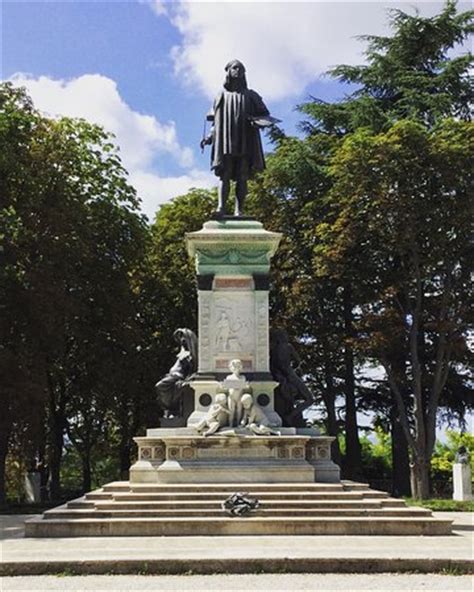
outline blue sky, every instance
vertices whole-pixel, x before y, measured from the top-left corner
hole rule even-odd
[[[249,85],[261,94],[273,114],[283,120],[283,126],[288,133],[295,133],[298,119],[293,107],[311,94],[326,100],[335,100],[343,95],[345,89],[321,75],[329,66],[340,63],[361,63],[363,45],[354,38],[364,33],[387,34],[387,9],[395,7],[411,11],[415,5],[425,16],[435,14],[443,4],[439,2],[399,2],[393,1],[341,2],[162,2],[157,0],[101,1],[63,0],[59,2],[4,0],[2,6],[2,50],[1,77],[26,86],[38,108],[51,115],[81,116],[100,124],[116,134],[126,168],[142,199],[144,211],[151,219],[159,204],[192,187],[208,187],[215,184],[215,177],[208,171],[209,153],[201,154],[198,148],[205,113],[222,83],[224,65],[230,58],[239,58],[247,65]],[[468,4],[460,4],[460,9],[468,9]]]

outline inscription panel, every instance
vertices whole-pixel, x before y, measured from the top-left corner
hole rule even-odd
[[[253,290],[253,282],[252,278],[237,278],[219,277],[214,279],[214,288],[217,290],[230,289],[242,289]]]
[[[264,449],[260,448],[237,449],[239,448],[214,448],[198,449],[198,458],[269,458],[274,456],[273,451],[266,449]]]

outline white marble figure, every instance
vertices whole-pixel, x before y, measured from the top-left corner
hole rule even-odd
[[[228,425],[230,412],[228,405],[228,396],[224,393],[218,393],[215,398],[215,403],[210,408],[206,416],[196,427],[197,431],[205,436],[208,436],[217,432],[219,429]]]
[[[469,452],[465,446],[461,446],[458,450],[455,456],[455,460],[453,466],[453,499],[459,501],[468,501],[472,500],[472,482],[470,460]]]
[[[229,349],[229,340],[231,328],[229,319],[226,313],[223,310],[219,319],[216,324],[216,333],[215,342],[217,350],[226,351]]]
[[[261,408],[254,402],[251,394],[244,394],[241,398],[241,402],[243,409],[243,414],[241,422],[241,426],[247,428],[257,435],[281,435],[281,432],[271,429],[274,427],[280,427],[271,424],[271,420],[267,416],[262,408]]]
[[[241,374],[243,365],[240,359],[234,359],[229,362],[229,369],[232,374],[226,376],[225,380],[222,382],[222,386],[229,390],[229,408],[230,412],[229,425],[233,427],[239,426],[242,420],[243,410],[241,399],[245,389],[249,389],[250,387],[245,376]]]

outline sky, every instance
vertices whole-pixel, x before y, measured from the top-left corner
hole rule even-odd
[[[387,18],[389,9],[397,8],[412,13],[417,9],[422,16],[432,16],[441,10],[443,3],[427,1],[393,1],[269,2],[256,0],[244,2],[166,2],[155,0],[66,0],[56,1],[0,0],[0,78],[27,88],[37,108],[49,116],[83,117],[115,134],[123,162],[142,201],[142,211],[152,220],[159,205],[193,187],[206,188],[216,186],[216,178],[209,170],[209,151],[201,155],[199,147],[205,115],[223,82],[225,64],[236,57],[246,64],[249,86],[260,93],[272,114],[282,120],[281,126],[289,134],[298,134],[296,106],[312,96],[329,101],[341,99],[349,89],[323,75],[327,69],[340,63],[359,64],[364,62],[363,45],[356,37],[366,34],[384,35],[389,32]],[[470,3],[458,2],[459,10],[470,10]]]
[[[44,1],[2,0],[1,5],[1,78],[27,88],[37,108],[49,116],[83,117],[115,134],[123,162],[142,201],[142,210],[151,220],[160,204],[195,187],[209,188],[216,185],[216,178],[209,170],[209,150],[202,155],[198,145],[203,133],[204,117],[223,82],[225,64],[236,57],[245,63],[249,86],[261,94],[272,114],[282,120],[282,128],[289,134],[298,134],[296,106],[312,96],[331,101],[341,99],[348,89],[323,74],[329,67],[342,63],[364,63],[363,44],[356,37],[365,34],[388,34],[387,16],[389,8],[399,8],[412,13],[417,9],[424,16],[433,16],[443,7],[442,2],[400,1],[265,2],[256,0],[244,2],[193,2],[146,0],[78,0]],[[470,4],[459,3],[459,10],[469,10]]]

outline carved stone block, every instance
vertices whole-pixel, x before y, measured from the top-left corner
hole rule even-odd
[[[180,457],[180,449],[181,448],[172,446],[167,448],[167,458],[171,460],[172,460],[176,459]]]
[[[304,457],[304,448],[302,447],[293,447],[292,450],[292,458],[299,459],[305,458]]]
[[[195,450],[191,447],[183,447],[181,451],[181,457],[185,460],[189,460],[194,458],[195,456]]]
[[[144,447],[139,449],[139,455],[140,459],[144,460],[148,460],[152,458],[152,451],[151,447]]]
[[[159,445],[161,446],[155,446],[153,449],[153,459],[158,460],[163,460],[165,457],[165,449],[164,445]]]

